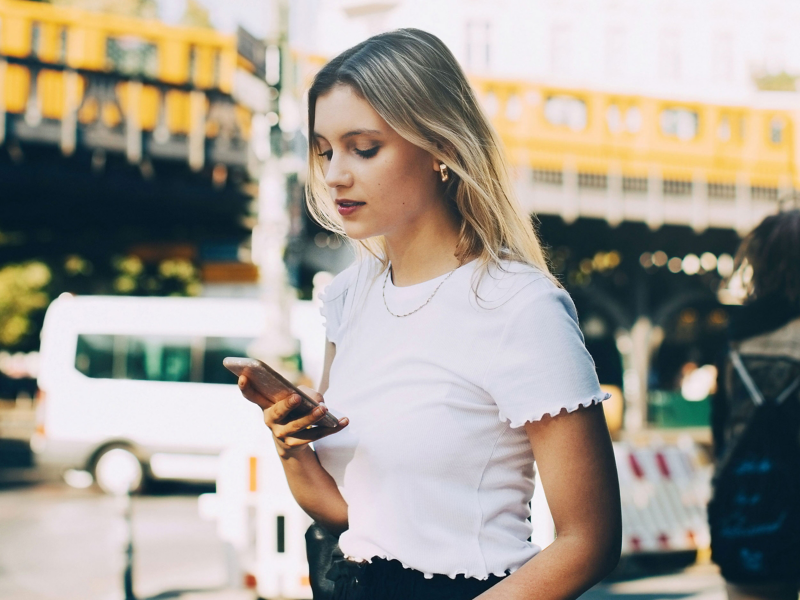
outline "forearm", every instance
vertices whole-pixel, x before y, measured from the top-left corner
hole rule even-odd
[[[331,475],[322,467],[314,451],[307,446],[286,452],[276,443],[291,492],[302,509],[313,519],[328,529],[331,533],[338,534],[347,529],[347,505]]]
[[[477,600],[561,600],[578,597],[613,570],[619,560],[619,544],[615,542],[599,544],[577,536],[564,535],[559,537],[549,546],[512,574],[483,594]]]

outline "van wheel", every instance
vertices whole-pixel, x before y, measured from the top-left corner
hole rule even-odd
[[[129,447],[113,446],[103,450],[94,462],[93,473],[95,481],[102,491],[108,494],[117,494],[124,493],[127,488],[131,493],[137,493],[142,490],[144,481],[144,469],[140,460]]]

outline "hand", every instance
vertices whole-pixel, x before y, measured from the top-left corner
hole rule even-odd
[[[317,391],[305,386],[297,386],[303,393],[320,404],[314,411],[305,415],[292,415],[292,411],[300,404],[300,395],[294,394],[274,404],[255,390],[250,384],[246,376],[241,375],[238,382],[241,393],[249,400],[262,407],[265,423],[272,433],[280,455],[284,457],[306,448],[309,443],[337,432],[349,425],[349,420],[345,417],[339,420],[339,427],[323,427],[309,428],[322,418],[327,412],[323,397]]]

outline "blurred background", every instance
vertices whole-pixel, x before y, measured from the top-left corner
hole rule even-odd
[[[134,585],[140,597],[309,597],[296,526],[280,480],[273,477],[258,414],[243,404],[221,357],[247,354],[269,361],[296,383],[317,384],[324,340],[317,293],[354,258],[349,244],[310,221],[304,206],[304,92],[317,69],[337,53],[374,34],[399,27],[419,27],[440,36],[461,62],[510,155],[520,200],[535,220],[558,276],[573,296],[600,381],[615,396],[605,407],[617,450],[625,511],[624,574],[589,594],[638,598],[723,597],[721,581],[708,559],[709,406],[731,306],[739,301],[732,257],[740,240],[761,218],[797,201],[800,52],[800,5],[790,0],[435,0],[54,0],[50,2],[0,1],[0,597],[28,599],[133,597],[123,584],[126,530],[118,479],[138,494],[133,503]],[[545,518],[537,531],[553,534]]]

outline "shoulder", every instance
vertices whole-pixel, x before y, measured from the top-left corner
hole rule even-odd
[[[480,305],[493,309],[503,308],[508,311],[512,312],[529,307],[535,303],[563,301],[565,297],[572,304],[565,290],[558,285],[553,277],[536,266],[520,262],[505,260],[497,264],[491,263],[476,273],[477,283],[475,287],[477,300]]]
[[[382,270],[382,263],[371,255],[363,258],[358,258],[349,266],[337,274],[324,289],[319,297],[326,304],[334,302],[343,303],[348,294],[357,288],[362,288],[380,274]]]

